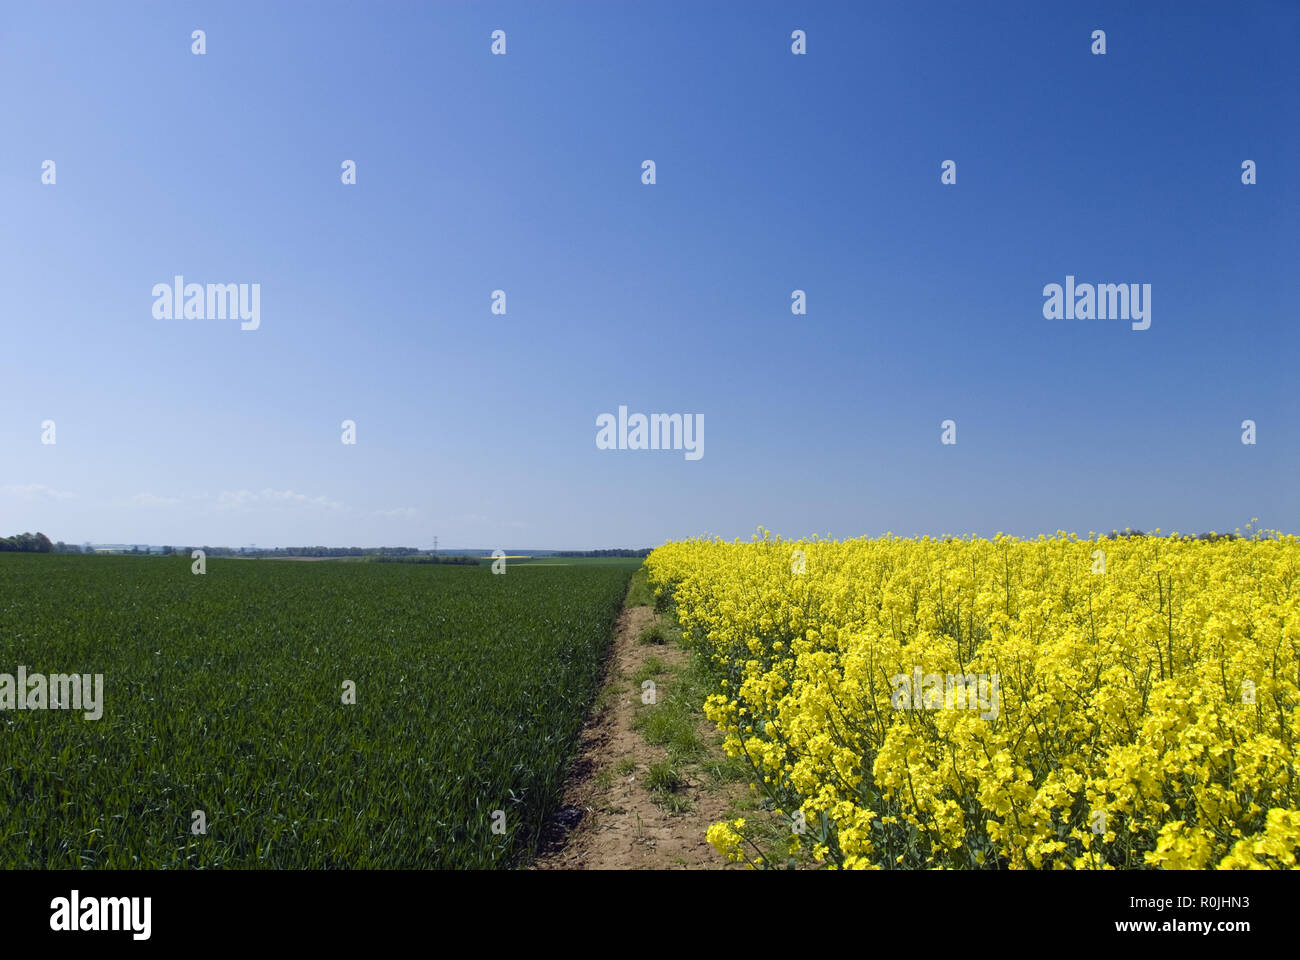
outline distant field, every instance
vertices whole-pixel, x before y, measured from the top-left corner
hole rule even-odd
[[[580,557],[538,556],[537,557],[515,558],[507,559],[508,566],[526,563],[533,566],[550,565],[567,565],[604,566],[625,568],[630,571],[640,567],[643,562],[642,558],[608,557]],[[483,558],[481,563],[490,566],[493,558]]]
[[[597,565],[623,567],[632,570],[639,568],[644,560],[639,557],[567,557],[543,555],[509,554],[505,558],[507,570],[517,565]],[[319,560],[344,559],[362,562],[397,563],[424,565],[442,565],[463,563],[467,560],[489,569],[498,559],[491,556],[481,556],[465,557],[461,555],[447,554],[434,558],[426,554],[402,556],[327,558],[283,558],[288,559],[314,559]]]
[[[104,674],[103,716],[95,721],[65,710],[0,710],[0,868],[158,867],[397,868],[506,867],[529,855],[563,783],[564,765],[596,689],[600,661],[637,562],[570,561],[566,566],[511,564],[505,577],[480,566],[334,563],[268,564],[209,559],[205,575],[191,574],[189,559],[0,554],[0,674]],[[207,834],[194,834],[195,811],[204,811]],[[342,703],[345,680],[355,684],[355,704]]]

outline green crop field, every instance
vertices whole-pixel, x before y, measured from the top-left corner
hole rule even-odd
[[[0,674],[103,674],[102,716],[96,720],[66,709],[0,709],[0,868],[489,868],[515,865],[530,855],[563,783],[566,764],[599,681],[600,663],[635,564],[525,565],[494,576],[487,567],[404,564],[279,563],[209,559],[205,575],[192,575],[189,559],[0,554]],[[347,681],[355,685],[355,703],[344,703]]]

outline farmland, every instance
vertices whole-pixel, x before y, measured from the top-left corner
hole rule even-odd
[[[903,539],[782,541],[761,530],[753,543],[695,540],[661,546],[645,561],[650,580],[716,678],[705,709],[770,805],[790,819],[790,848],[836,868],[1295,869],[1300,848],[1300,788],[1295,775],[1300,709],[1300,543],[1293,535],[1203,540],[1176,537]],[[714,847],[735,860],[765,865],[742,817],[709,828]]]
[[[0,868],[490,868],[517,865],[531,854],[564,780],[565,764],[599,682],[600,663],[636,562],[521,566],[495,577],[486,566],[349,563],[279,563],[210,559],[204,575],[193,575],[189,559],[0,555],[0,672],[103,674],[102,718],[91,720],[73,711],[5,709],[0,715]]]

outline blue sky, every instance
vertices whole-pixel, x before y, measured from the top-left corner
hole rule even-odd
[[[0,186],[6,227],[0,234],[0,534],[33,529],[69,541],[286,545],[317,544],[576,548],[649,545],[700,534],[748,537],[760,523],[785,536],[1219,529],[1246,524],[1300,530],[1296,162],[1300,154],[1300,4],[781,3],[127,4],[12,5],[0,30]],[[1042,288],[1070,274],[1081,282],[1152,284],[1151,329],[1134,332],[1125,320],[1044,320]],[[151,289],[181,273],[189,283],[260,283],[260,329],[225,320],[155,320]],[[597,450],[595,418],[623,404],[633,412],[703,414],[705,452]],[[940,421],[957,422],[957,444],[940,444]],[[492,290],[506,290],[507,315],[490,314]],[[807,315],[790,313],[792,290],[807,291]],[[793,29],[807,31],[807,55],[790,53]],[[957,162],[957,184],[940,184],[941,161]],[[342,420],[357,421],[357,444],[340,443]],[[1107,54],[1091,55],[1092,30],[1106,30]],[[206,54],[191,54],[191,30],[206,30]],[[490,54],[494,29],[506,31],[507,55]],[[340,183],[342,161],[357,162],[357,184]],[[1258,443],[1242,444],[1242,420],[1256,420]],[[1245,159],[1256,161],[1258,184],[1240,182]],[[41,184],[44,160],[56,161],[56,184]],[[640,182],[645,159],[656,161],[657,183]],[[56,421],[56,443],[41,443],[44,420]]]

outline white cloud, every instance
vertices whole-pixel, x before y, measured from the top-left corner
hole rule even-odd
[[[260,491],[241,490],[237,491],[224,491],[219,494],[216,502],[219,507],[234,508],[265,506],[279,506],[300,507],[316,509],[344,509],[344,504],[322,496],[311,497],[291,490],[276,491],[270,488],[265,488]]]
[[[44,484],[32,483],[30,484],[12,484],[0,486],[0,495],[18,497],[28,500],[45,499],[60,500],[75,499],[77,494],[67,491],[56,490]]]
[[[418,514],[418,509],[410,507],[403,507],[387,510],[374,511],[376,516],[391,518],[415,518]]]

